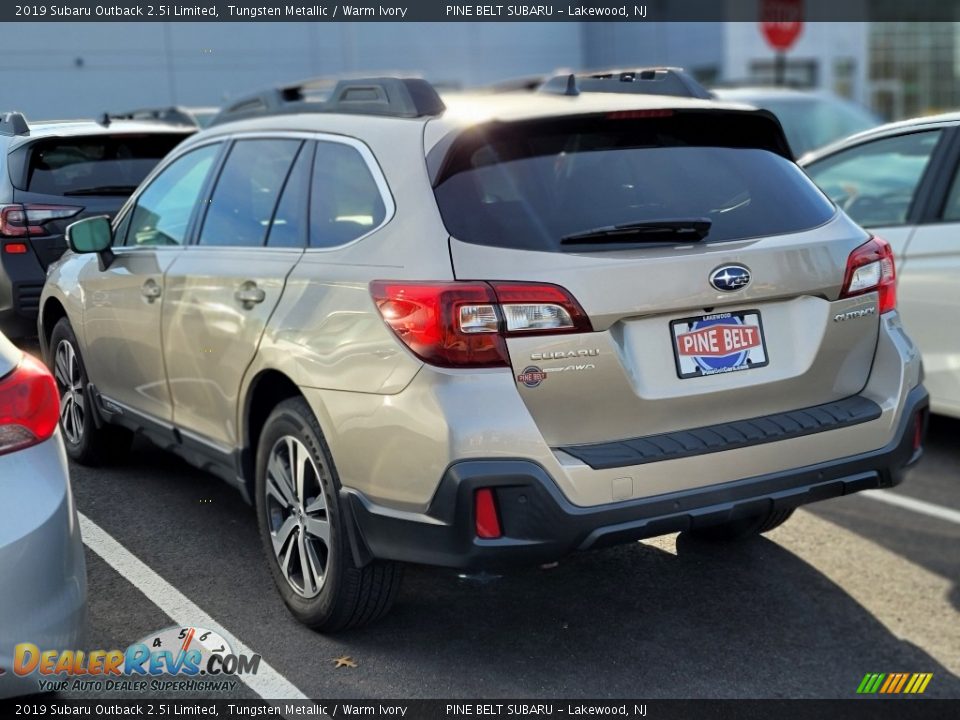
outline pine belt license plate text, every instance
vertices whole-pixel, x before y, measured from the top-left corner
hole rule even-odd
[[[768,359],[760,314],[756,309],[745,311],[720,313],[674,320],[670,323],[677,371],[680,378],[687,378],[759,368],[768,365]]]

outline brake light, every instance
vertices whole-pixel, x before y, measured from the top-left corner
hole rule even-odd
[[[610,120],[645,119],[652,118],[671,117],[675,112],[670,109],[648,109],[646,110],[635,110],[615,111],[607,113],[606,118]]]
[[[409,282],[380,280],[371,283],[371,294],[381,315],[397,336],[409,349],[426,362],[443,367],[508,367],[509,359],[505,340],[507,336],[554,334],[593,331],[589,319],[572,296],[562,287],[543,283],[465,282]]]
[[[52,375],[40,361],[25,354],[20,364],[14,371],[0,381],[0,455],[35,445],[50,438],[56,429],[59,419],[59,407],[58,392]]]
[[[52,220],[70,218],[82,211],[84,207],[61,205],[29,204],[11,204],[9,205],[0,205],[0,236],[7,237],[26,237],[30,235],[41,235],[48,234],[43,225]]]
[[[873,237],[869,241],[858,247],[851,253],[848,260],[841,294],[841,298],[852,297],[876,291],[878,295],[879,312],[883,313],[894,310],[896,306],[896,276],[894,256],[891,246],[884,240],[878,237]]]

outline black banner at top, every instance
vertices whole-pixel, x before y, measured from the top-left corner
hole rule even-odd
[[[5,2],[0,5],[0,21],[9,22],[235,22],[506,22],[529,21],[552,22],[635,22],[734,21],[779,23],[861,21],[960,21],[960,0],[629,0],[604,0],[589,2],[459,2],[455,0],[361,0],[355,2],[329,2],[322,0],[185,0],[181,2],[166,0],[56,0],[52,2]]]

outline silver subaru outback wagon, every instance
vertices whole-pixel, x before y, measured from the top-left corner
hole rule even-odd
[[[576,76],[536,93],[442,97],[424,80],[393,78],[342,81],[325,93],[306,83],[244,98],[175,150],[145,181],[113,221],[91,218],[70,226],[70,253],[54,266],[42,296],[40,338],[49,364],[74,363],[79,383],[63,386],[63,433],[72,459],[89,464],[116,460],[137,432],[238,487],[254,504],[264,550],[278,589],[294,616],[311,627],[330,632],[375,620],[389,610],[406,562],[475,569],[549,562],[569,553],[679,531],[715,541],[739,538],[776,528],[798,505],[899,482],[902,469],[920,458],[928,402],[917,350],[901,329],[891,248],[850,221],[796,166],[778,121],[765,111],[656,91],[673,70],[603,76],[581,91]]]

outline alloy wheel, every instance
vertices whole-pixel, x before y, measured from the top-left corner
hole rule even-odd
[[[330,525],[324,487],[329,480],[320,470],[305,445],[294,436],[283,436],[273,445],[268,458],[265,484],[267,521],[275,557],[282,573],[293,590],[303,598],[312,598],[318,595],[324,585],[330,552]]]
[[[74,445],[79,444],[82,437],[86,415],[84,392],[78,356],[74,347],[68,340],[61,340],[56,348],[54,373],[60,395],[60,426],[68,442]]]

